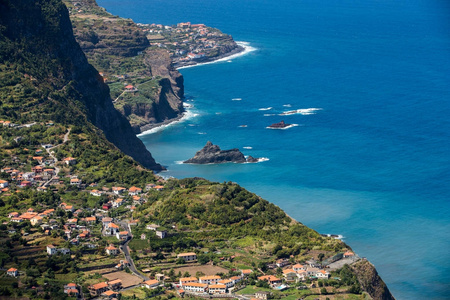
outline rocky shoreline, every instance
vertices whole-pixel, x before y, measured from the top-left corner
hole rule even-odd
[[[208,57],[201,59],[200,59],[193,61],[175,63],[173,64],[174,68],[179,69],[179,68],[188,67],[199,65],[206,63],[209,63],[223,59],[233,55],[238,54],[246,50],[245,49],[245,48],[239,45],[235,45],[237,46],[232,50],[224,54],[213,57]]]
[[[192,67],[194,66],[213,62],[244,52],[246,48],[237,44],[237,47],[223,55],[219,55],[213,58],[207,58],[200,60],[183,63],[173,64],[173,67],[177,69],[184,67]],[[180,121],[185,115],[186,110],[184,110],[175,117],[162,121],[164,122],[153,123],[149,123],[139,127],[139,131],[135,134],[143,134],[147,131],[149,131],[162,126],[166,126],[174,122]]]

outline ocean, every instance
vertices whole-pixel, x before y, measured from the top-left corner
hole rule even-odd
[[[341,234],[357,254],[371,260],[396,299],[450,299],[450,70],[450,2],[442,0],[318,0],[245,1],[235,0],[98,0],[111,13],[143,23],[175,24],[181,22],[203,23],[233,35],[235,40],[246,42],[251,51],[244,55],[219,62],[180,70],[185,79],[186,103],[192,105],[185,120],[140,137],[157,161],[169,169],[160,175],[180,178],[197,176],[220,182],[233,181],[279,206],[294,218],[321,233]],[[179,163],[193,156],[208,140],[224,149],[238,148],[246,155],[268,159],[256,164],[187,165]],[[272,130],[265,127],[282,120],[297,125],[285,130]],[[280,116],[285,110],[310,109],[298,114]]]

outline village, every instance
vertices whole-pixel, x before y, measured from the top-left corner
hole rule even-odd
[[[40,195],[46,195],[47,200],[36,200],[28,207],[13,204],[17,210],[7,212],[1,226],[13,240],[19,240],[24,246],[23,255],[33,260],[48,261],[54,257],[58,260],[70,258],[74,280],[60,286],[66,295],[76,298],[99,298],[110,299],[138,294],[148,297],[171,292],[180,297],[208,298],[212,297],[250,299],[270,299],[273,292],[278,293],[294,288],[298,290],[321,290],[320,294],[338,290],[324,282],[338,282],[339,277],[331,278],[331,271],[340,268],[346,263],[352,263],[360,259],[352,252],[340,253],[323,261],[319,254],[320,261],[313,258],[305,261],[296,261],[293,256],[243,268],[243,264],[234,264],[238,257],[229,249],[216,250],[205,260],[206,251],[202,248],[185,246],[190,252],[173,251],[147,250],[153,241],[174,240],[185,230],[180,224],[174,223],[166,227],[134,218],[134,212],[142,209],[168,188],[168,180],[156,175],[155,180],[140,186],[128,186],[124,184],[99,185],[95,182],[87,184],[82,174],[73,171],[79,162],[77,157],[67,156],[63,157],[55,150],[70,142],[71,127],[59,130],[64,134],[57,144],[44,144],[31,148],[23,147],[27,161],[22,161],[16,156],[9,157],[7,161],[10,165],[3,166],[0,173],[0,196],[4,199],[28,191],[34,191]],[[29,269],[21,269],[21,264],[16,256],[12,261],[2,261],[3,266],[7,266],[5,275],[19,280],[20,286],[22,277],[29,278]],[[49,200],[52,194],[66,190],[67,198],[54,201]],[[5,121],[0,121],[6,129],[14,131],[25,126],[11,124]],[[38,294],[42,288],[37,282],[31,287]],[[30,125],[52,127],[54,123],[50,121],[45,123]],[[80,194],[90,205],[80,205]],[[80,271],[85,275],[83,280],[77,279]]]
[[[168,50],[172,59],[174,66],[178,67],[192,64],[196,62],[203,61],[216,58],[229,52],[239,50],[238,46],[230,36],[221,32],[217,29],[205,26],[204,24],[192,24],[189,22],[186,22],[171,26],[157,24],[146,24],[138,23],[137,25],[146,33],[151,45]]]

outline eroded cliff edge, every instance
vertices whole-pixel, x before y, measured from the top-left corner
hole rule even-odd
[[[144,31],[131,20],[113,16],[97,5],[96,0],[65,0],[73,26],[75,37],[90,62],[100,73],[104,81],[110,88],[114,106],[119,111],[128,119],[135,133],[139,133],[162,122],[179,117],[183,111],[184,84],[182,75],[173,67],[171,59],[167,50],[151,46]]]

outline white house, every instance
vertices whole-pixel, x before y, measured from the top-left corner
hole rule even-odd
[[[105,230],[106,234],[113,235],[115,235],[120,230],[119,226],[114,223],[110,222],[112,223],[107,223],[106,227],[105,225]]]
[[[57,253],[57,248],[55,246],[51,245],[47,245],[47,251],[48,255],[53,255]]]
[[[199,277],[199,281],[200,283],[213,284],[217,284],[221,279],[221,277],[216,275],[210,275],[212,276],[207,276]]]
[[[181,277],[179,281],[181,286],[183,286],[187,284],[194,283],[198,283],[198,279],[195,277]]]
[[[183,289],[187,291],[195,292],[200,293],[204,293],[207,291],[208,287],[208,285],[203,283],[198,283],[192,282],[194,283],[189,283],[183,286]]]
[[[209,285],[208,288],[209,293],[214,294],[225,294],[227,290],[227,289],[226,285],[222,284],[212,284],[214,285]]]
[[[8,181],[2,180],[0,180],[0,188],[4,188],[8,187]]]
[[[319,279],[328,279],[330,275],[327,271],[323,270],[321,270],[317,272],[315,276]]]
[[[18,270],[14,268],[11,268],[7,270],[7,275],[11,276],[16,277],[19,275]]]
[[[143,286],[144,286],[149,289],[152,289],[158,287],[160,284],[161,283],[157,280],[148,280],[143,282]]]
[[[106,253],[109,255],[117,255],[119,252],[118,248],[114,247],[111,243],[111,245],[105,248]]]
[[[166,237],[167,235],[167,231],[163,230],[156,230],[156,235],[160,238],[162,239]]]

